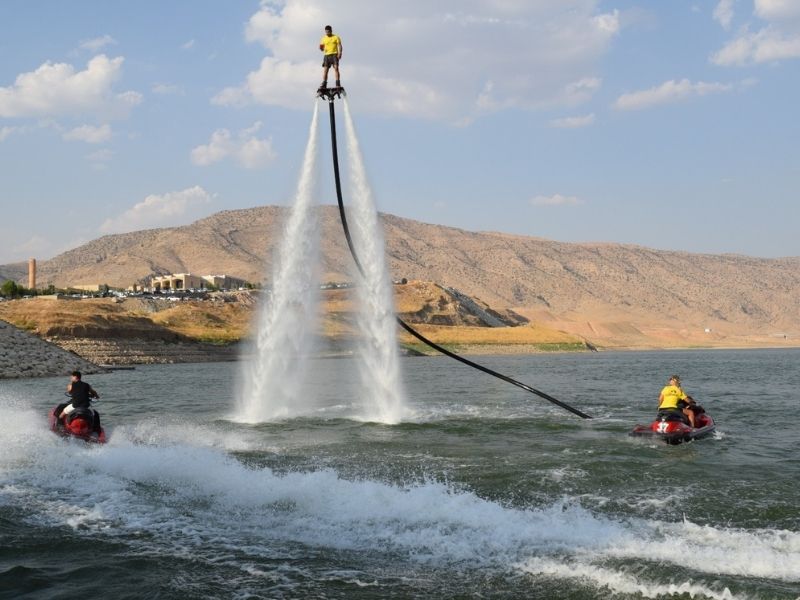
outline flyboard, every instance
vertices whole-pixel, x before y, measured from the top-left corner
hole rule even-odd
[[[346,93],[343,87],[339,86],[330,87],[324,86],[320,86],[317,90],[317,98],[325,99],[332,103],[335,98],[342,98],[342,96],[346,96]]]
[[[335,182],[340,218],[347,243],[352,257],[360,273],[364,276],[364,269],[359,259],[354,246],[348,225],[342,195],[339,169],[335,114],[334,101],[347,96],[343,87],[339,86],[329,88],[322,85],[317,91],[317,97],[328,102],[330,119],[332,154]],[[516,386],[542,398],[584,419],[591,419],[591,416],[547,394],[528,385],[461,356],[435,343],[424,336],[396,315],[396,322],[408,333],[426,345],[443,354],[466,365]]]

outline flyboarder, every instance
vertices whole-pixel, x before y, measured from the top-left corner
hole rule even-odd
[[[331,25],[326,25],[324,29],[326,34],[320,40],[319,48],[324,54],[322,65],[323,67],[323,81],[318,91],[324,91],[327,87],[327,80],[330,67],[333,66],[336,78],[335,83],[335,88],[341,88],[340,79],[339,65],[342,55],[342,45],[341,38],[337,35],[333,34]]]

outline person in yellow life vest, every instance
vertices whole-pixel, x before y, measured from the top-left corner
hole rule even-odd
[[[319,48],[324,54],[322,65],[323,69],[323,80],[320,88],[326,88],[329,69],[333,67],[335,71],[336,81],[335,87],[341,87],[340,80],[339,62],[342,57],[342,45],[341,38],[337,35],[333,34],[331,25],[327,25],[324,29],[326,34],[320,40]]]
[[[694,412],[690,407],[695,401],[689,396],[687,396],[681,387],[680,377],[677,375],[672,375],[669,380],[668,384],[662,390],[659,397],[658,415],[663,416],[682,415],[686,417],[682,419],[694,428],[695,426],[695,416]]]

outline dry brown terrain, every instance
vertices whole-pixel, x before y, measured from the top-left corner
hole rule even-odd
[[[382,214],[389,262],[393,277],[436,282],[455,289],[499,311],[511,310],[536,324],[575,335],[606,347],[771,346],[800,345],[800,258],[765,259],[731,255],[704,255],[601,243],[572,244],[498,233],[476,233]],[[270,271],[272,252],[285,210],[275,206],[222,212],[183,227],[106,236],[39,264],[39,285],[97,283],[124,286],[153,274],[170,272],[223,273],[261,282]],[[343,238],[335,206],[320,207],[324,281],[356,280]],[[14,275],[24,284],[24,265],[0,265],[0,274]]]
[[[215,301],[193,301],[171,302],[165,299],[130,298],[122,300],[106,298],[75,300],[36,298],[0,303],[0,319],[94,360],[106,364],[129,362],[178,362],[197,358],[196,351],[187,349],[186,344],[199,343],[223,345],[241,341],[252,336],[255,330],[260,293],[243,292],[214,294]],[[397,305],[403,309],[402,316],[434,342],[467,350],[501,345],[504,351],[530,351],[586,349],[581,338],[540,325],[525,323],[523,318],[512,313],[484,312],[487,307],[475,304],[465,309],[461,301],[435,284],[426,281],[394,286]],[[352,341],[357,336],[356,313],[358,309],[352,290],[327,290],[322,293],[318,334],[327,352],[341,353],[352,349]],[[426,351],[413,337],[403,333],[399,339],[409,350]],[[487,327],[483,319],[504,319],[505,327]],[[222,358],[236,356],[227,351]]]

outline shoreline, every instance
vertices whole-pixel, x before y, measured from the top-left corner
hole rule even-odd
[[[39,366],[31,366],[10,371],[0,363],[0,381],[39,378],[65,375],[76,368],[87,374],[109,373],[118,370],[133,370],[151,365],[165,365],[215,363],[222,362],[243,362],[253,358],[251,353],[241,352],[238,343],[220,348],[222,352],[207,354],[192,353],[179,355],[171,355],[169,359],[139,356],[136,362],[90,362],[74,353],[59,349],[63,354],[60,362],[50,359],[46,360]],[[800,345],[788,345],[772,346],[762,345],[740,346],[683,347],[601,347],[594,351],[587,348],[579,349],[554,349],[550,350],[534,349],[527,345],[483,345],[448,349],[464,356],[483,356],[487,357],[506,356],[539,356],[549,354],[601,353],[618,352],[622,353],[643,352],[732,351],[787,350],[800,350]],[[420,352],[415,349],[401,348],[401,356],[431,358],[446,356],[433,350],[429,352]],[[342,359],[355,357],[352,351],[314,353],[313,359]],[[39,340],[45,344],[49,342]]]

